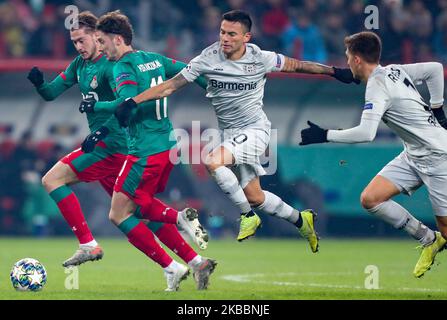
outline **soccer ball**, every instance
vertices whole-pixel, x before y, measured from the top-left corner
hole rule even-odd
[[[11,281],[14,288],[19,291],[38,291],[42,289],[45,284],[47,280],[47,274],[45,269],[43,265],[38,261],[34,259],[30,258],[25,258],[15,263],[11,271],[10,276]]]

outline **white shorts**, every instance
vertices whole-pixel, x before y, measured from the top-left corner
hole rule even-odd
[[[235,165],[231,168],[238,178],[239,181],[242,188],[245,188],[249,182],[255,178],[266,174],[266,172],[262,166],[259,158],[264,154],[269,144],[271,127],[270,122],[266,121],[262,121],[252,126],[239,129],[226,129],[221,132],[222,142],[218,147],[223,146],[232,153],[235,159]]]
[[[422,162],[413,162],[404,151],[384,167],[378,174],[389,180],[403,193],[410,195],[424,184],[427,188],[432,206],[434,212],[436,216],[447,216],[447,155],[442,158],[433,159]]]

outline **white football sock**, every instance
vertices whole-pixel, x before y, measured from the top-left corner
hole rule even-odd
[[[431,244],[435,238],[435,234],[433,230],[432,230],[427,227],[414,217],[404,208],[397,203],[391,200],[388,200],[367,211],[373,215],[379,218],[388,223],[397,229],[402,229],[404,230],[423,245],[425,246]]]
[[[257,207],[256,208],[269,215],[278,217],[282,219],[286,220],[294,224],[298,221],[299,217],[299,212],[286,203],[280,198],[276,195],[267,191],[263,190],[265,197],[264,203]]]
[[[82,244],[80,245],[83,246],[96,247],[98,244],[94,238],[92,241]]]
[[[192,268],[193,269],[194,269],[199,266],[202,262],[203,260],[201,256],[200,255],[196,255],[192,260],[188,262],[188,266]]]
[[[239,207],[241,213],[245,214],[251,211],[250,205],[243,191],[235,174],[228,168],[223,165],[212,172],[212,176],[215,180],[219,186],[236,206]]]
[[[180,268],[181,264],[174,260],[166,267],[162,269],[166,270],[164,271],[170,272],[174,272],[178,269]]]

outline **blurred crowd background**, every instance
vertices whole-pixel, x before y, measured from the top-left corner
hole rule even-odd
[[[242,9],[250,12],[254,22],[253,34],[255,43],[270,50],[276,50],[297,58],[322,62],[344,60],[343,38],[347,35],[364,29],[365,14],[364,10],[367,5],[373,4],[379,8],[380,20],[378,33],[382,36],[385,50],[382,57],[387,61],[411,62],[432,59],[443,61],[447,60],[447,0],[379,0],[375,1],[359,0],[183,0],[149,1],[138,0],[120,1],[116,0],[78,1],[38,0],[1,0],[0,5],[0,57],[49,57],[60,58],[73,56],[75,53],[64,28],[64,21],[67,15],[63,12],[67,5],[74,4],[81,10],[88,9],[99,16],[105,12],[119,8],[130,17],[134,25],[139,44],[147,50],[154,49],[179,58],[188,59],[194,56],[211,43],[216,41],[222,13],[234,9]]]
[[[99,16],[108,11],[119,9],[129,16],[135,28],[135,48],[159,52],[171,57],[187,61],[218,39],[221,16],[224,12],[234,9],[247,10],[253,18],[253,41],[265,50],[277,51],[299,59],[344,66],[346,61],[343,40],[346,35],[364,30],[365,7],[371,4],[379,7],[379,29],[375,30],[382,38],[384,46],[383,61],[387,63],[409,63],[423,61],[437,61],[445,63],[447,59],[447,0],[385,0],[373,1],[351,0],[178,0],[151,1],[147,0],[89,0],[67,1],[45,0],[0,0],[0,148],[0,235],[31,234],[42,236],[71,234],[56,207],[40,185],[41,177],[64,155],[76,148],[88,132],[86,120],[77,110],[81,97],[76,87],[54,102],[45,104],[26,79],[26,71],[34,65],[45,64],[46,80],[52,79],[76,54],[64,25],[66,5],[74,4],[81,10],[89,10]],[[319,230],[324,235],[341,236],[392,236],[398,234],[382,223],[369,218],[357,201],[361,190],[380,168],[401,151],[400,141],[384,126],[380,126],[376,142],[368,146],[297,147],[299,133],[309,118],[326,127],[353,127],[359,122],[364,86],[348,86],[323,77],[287,78],[272,75],[266,88],[265,109],[278,133],[278,169],[276,174],[263,178],[263,187],[273,191],[298,208],[312,207],[320,213]],[[167,190],[161,197],[178,209],[188,205],[199,208],[207,227],[215,238],[236,233],[238,213],[210,178],[203,165],[179,165],[173,170]],[[202,129],[216,126],[213,111],[199,88],[191,88],[170,99],[170,116],[176,128],[190,128],[192,120],[201,121]],[[90,225],[97,235],[119,234],[107,218],[110,200],[97,184],[81,184],[73,187],[80,200]],[[434,221],[426,194],[423,190],[412,199],[402,198],[401,202],[429,225]],[[265,218],[259,236],[296,236],[296,229],[274,218]]]

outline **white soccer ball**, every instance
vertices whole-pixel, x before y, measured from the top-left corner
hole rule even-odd
[[[46,271],[44,267],[38,260],[30,258],[25,258],[15,263],[11,271],[10,276],[11,281],[14,288],[19,291],[38,291],[42,289],[45,284],[47,280],[47,275]]]

